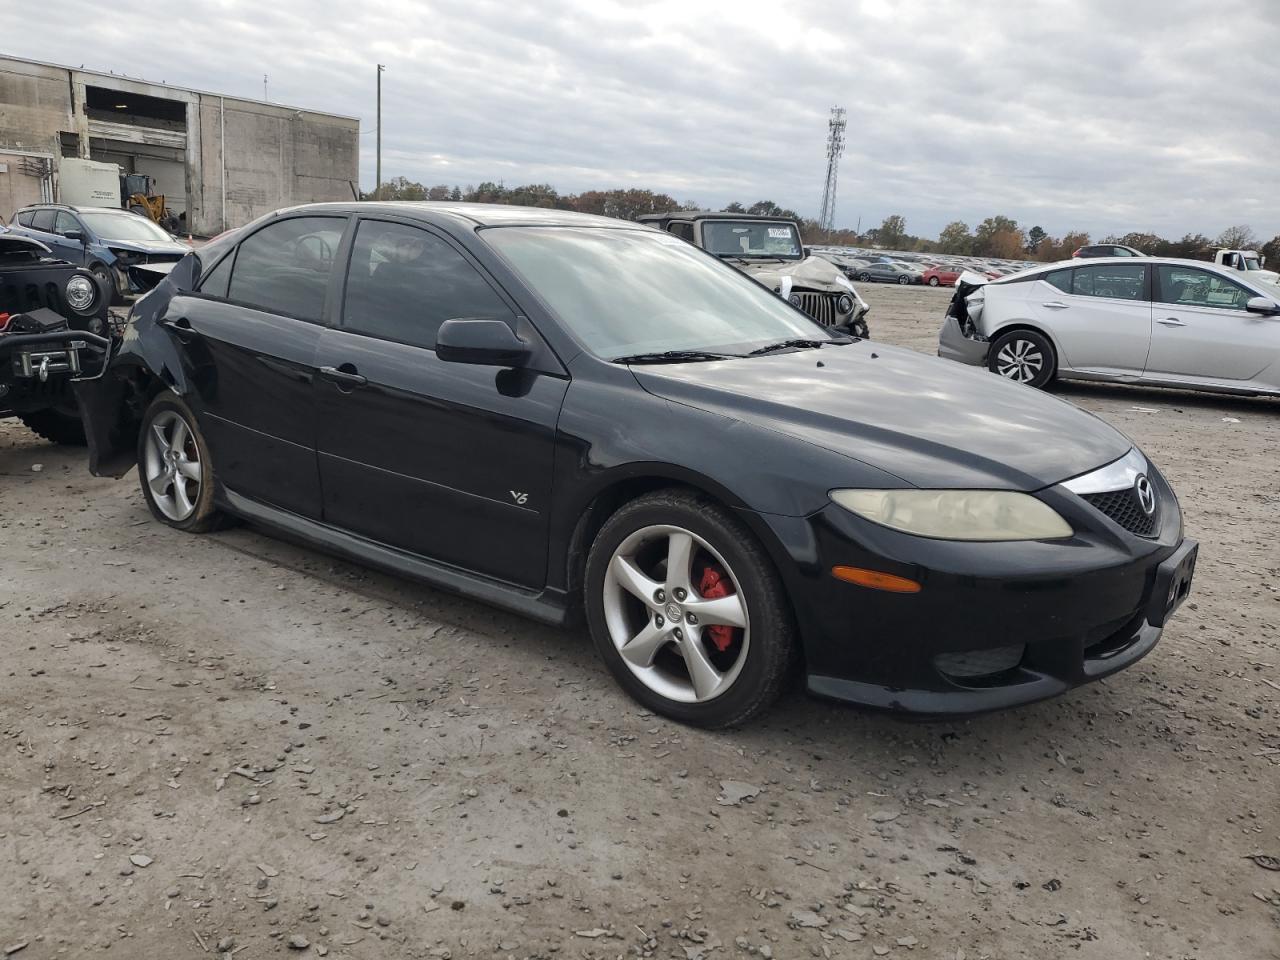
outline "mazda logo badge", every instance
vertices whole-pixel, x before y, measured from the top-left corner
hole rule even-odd
[[[1145,474],[1140,474],[1136,479],[1134,487],[1138,501],[1146,515],[1151,516],[1155,510],[1155,495],[1153,487]]]

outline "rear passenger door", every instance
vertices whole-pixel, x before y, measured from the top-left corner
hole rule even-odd
[[[1105,263],[1085,265],[1051,272],[1043,281],[1036,281],[1038,298],[1032,301],[1032,309],[1055,338],[1062,353],[1060,363],[1075,370],[1121,375],[1140,376],[1144,370],[1151,339],[1151,306],[1148,290],[1148,265],[1140,263]]]
[[[205,276],[196,295],[174,300],[165,319],[192,365],[193,399],[221,482],[233,492],[314,520],[322,515],[315,449],[316,417],[314,389],[315,361],[331,285],[338,281],[333,268],[347,224],[346,217],[300,216],[272,221],[247,237]]]
[[[339,328],[325,331],[318,358],[318,452],[326,522],[378,542],[516,585],[537,588],[545,584],[555,429],[568,378],[530,368],[516,370],[441,361],[434,352],[436,332],[446,319],[491,318],[510,323],[529,341],[539,335],[517,317],[516,305],[469,256],[444,235],[410,223],[362,218],[354,238]]]

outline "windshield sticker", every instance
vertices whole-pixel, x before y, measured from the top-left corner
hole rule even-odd
[[[769,237],[775,239],[791,239],[791,230],[787,227],[771,227],[767,229]]]

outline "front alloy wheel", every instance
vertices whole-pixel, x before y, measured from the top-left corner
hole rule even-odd
[[[740,723],[766,708],[780,693],[792,659],[794,628],[785,595],[771,561],[751,532],[731,512],[693,492],[675,489],[648,494],[622,507],[603,525],[589,553],[584,585],[588,622],[598,651],[622,687],[648,708],[686,723],[715,728]]]
[[[641,528],[627,537],[614,551],[604,582],[604,613],[611,640],[630,672],[657,695],[683,704],[708,702],[726,691],[738,676],[750,647],[749,616],[739,585],[725,561],[704,539],[678,526],[664,525]]]

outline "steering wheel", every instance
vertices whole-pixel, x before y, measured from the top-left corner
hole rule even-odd
[[[295,258],[299,260],[305,260],[317,263],[322,267],[327,268],[332,265],[334,254],[333,247],[327,239],[319,234],[311,234],[299,238],[296,243],[295,250]]]

